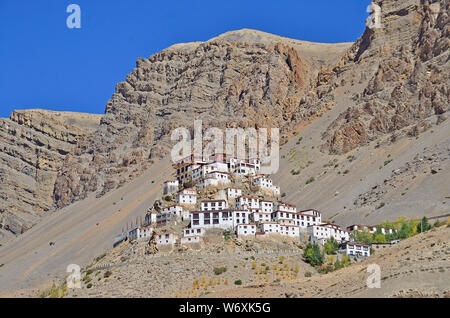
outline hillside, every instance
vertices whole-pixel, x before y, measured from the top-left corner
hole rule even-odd
[[[24,289],[28,295],[36,295],[39,288],[64,277],[67,264],[74,263],[86,266],[96,257],[112,249],[112,240],[122,227],[141,216],[161,193],[161,183],[172,176],[170,132],[179,126],[192,127],[193,119],[202,119],[204,127],[279,127],[281,131],[280,171],[272,177],[285,193],[283,200],[296,204],[299,209],[317,208],[327,218],[343,226],[358,223],[373,225],[387,219],[393,220],[400,216],[413,218],[450,213],[450,183],[449,58],[449,1],[393,0],[375,0],[382,8],[383,29],[367,29],[355,43],[325,44],[295,40],[248,29],[228,32],[205,42],[176,44],[147,58],[139,58],[125,81],[117,84],[116,91],[106,106],[104,116],[34,110],[13,112],[10,119],[0,119],[0,295],[19,295]]]
[[[0,119],[0,242],[10,239],[15,235],[21,234],[33,226],[44,212],[53,209],[53,195],[54,185],[58,172],[63,165],[64,159],[76,142],[96,129],[100,121],[101,115],[87,114],[68,112],[58,112],[37,109],[33,110],[18,110],[13,112],[9,119]]]
[[[264,284],[264,286],[253,286],[241,287],[208,294],[208,297],[235,297],[239,298],[266,297],[367,297],[450,297],[449,259],[450,247],[450,230],[446,225],[432,231],[423,233],[381,250],[376,250],[375,254],[346,268],[330,273],[309,278],[304,277],[295,282]],[[366,287],[366,281],[369,275],[366,268],[371,264],[376,264],[380,266],[381,272],[381,288],[374,288],[370,289]]]

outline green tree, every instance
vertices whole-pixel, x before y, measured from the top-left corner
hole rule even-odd
[[[323,259],[324,261],[323,255],[318,244],[314,243],[315,244],[309,243],[308,243],[304,251],[303,256],[304,260],[313,266],[323,265]]]
[[[420,232],[425,232],[431,229],[431,225],[428,223],[428,219],[424,216],[421,221],[417,224],[417,232],[422,233]]]
[[[381,233],[377,234],[375,234],[373,241],[375,243],[386,243],[386,239],[385,235],[384,235]]]
[[[331,239],[328,239],[324,245],[325,253],[329,255],[335,255],[337,252],[339,247],[339,243],[332,237]]]

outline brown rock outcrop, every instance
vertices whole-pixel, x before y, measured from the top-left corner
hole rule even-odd
[[[362,93],[356,95],[357,109],[362,111],[361,116],[348,120],[356,109],[350,108],[333,123],[325,136],[327,141],[326,148],[335,153],[343,153],[387,133],[391,133],[409,125],[413,125],[430,116],[442,114],[447,111],[450,99],[448,83],[450,70],[449,61],[449,0],[435,1],[419,0],[396,1],[392,0],[378,0],[373,2],[380,6],[382,11],[382,27],[378,29],[367,29],[361,37],[338,64],[334,70],[335,74],[331,78],[331,83],[345,80],[350,81],[357,73],[363,82],[368,79],[366,86]],[[366,138],[360,138],[360,134],[349,134],[349,126],[365,132]]]
[[[39,215],[53,207],[53,189],[57,174],[64,161],[65,157],[76,143],[79,137],[88,134],[96,128],[100,120],[100,115],[63,112],[55,112],[42,110],[13,111],[9,119],[0,119],[0,232],[7,231],[17,234],[22,233],[28,229],[39,219]]]

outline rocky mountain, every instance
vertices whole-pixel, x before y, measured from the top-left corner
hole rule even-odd
[[[374,186],[384,187],[377,176],[390,177],[374,169],[372,178],[368,178],[364,188],[359,184],[368,174],[363,168],[344,184],[338,177],[335,183],[328,181],[322,184],[324,166],[348,152],[363,151],[372,142],[376,142],[376,149],[394,145],[398,139],[416,137],[426,131],[445,130],[449,98],[448,86],[449,0],[375,0],[375,4],[381,7],[382,28],[368,28],[356,43],[322,44],[289,39],[253,30],[231,31],[205,42],[177,44],[147,58],[139,58],[125,81],[117,84],[116,91],[106,106],[105,114],[86,121],[76,120],[77,115],[54,118],[48,111],[16,112],[2,122],[0,146],[4,147],[2,163],[1,195],[2,229],[15,233],[21,233],[37,221],[36,215],[53,208],[59,209],[92,195],[99,197],[135,179],[161,158],[165,158],[171,149],[170,134],[174,128],[182,126],[192,128],[193,119],[201,119],[204,127],[280,127],[285,156],[292,157],[293,152],[302,157],[298,162],[291,158],[283,159],[279,175],[280,185],[289,187],[287,199],[327,210],[345,208],[371,193]],[[360,190],[347,190],[345,199],[325,205],[319,193],[332,197],[350,183]],[[441,153],[438,164],[446,165],[448,150],[445,142],[431,147]],[[305,181],[315,176],[317,182],[308,188],[320,187],[322,192],[312,194],[305,190]],[[44,131],[41,127],[48,117],[58,122],[48,128],[64,131],[59,134]],[[405,158],[392,164],[402,170],[415,159]],[[380,195],[368,200],[377,205],[384,203]],[[353,164],[366,165],[365,161],[356,160]],[[382,161],[394,160],[396,155],[393,151],[391,157]],[[24,114],[34,119],[23,121]],[[435,198],[442,201],[442,192]],[[299,133],[304,141],[296,140]],[[15,133],[20,128],[23,133]]]
[[[127,76],[126,82],[117,83],[116,92],[106,106],[105,114],[97,132],[79,143],[66,160],[64,167],[60,172],[55,186],[54,199],[59,208],[84,198],[92,191],[101,195],[132,179],[143,170],[154,160],[168,154],[171,148],[170,135],[173,129],[182,126],[192,128],[193,119],[201,119],[204,127],[280,127],[284,139],[296,124],[310,120],[328,108],[330,103],[323,103],[310,107],[308,100],[315,98],[309,93],[316,85],[316,78],[321,66],[334,64],[352,44],[321,44],[288,39],[253,30],[240,30],[226,33],[208,41],[174,45],[148,58],[138,58],[135,69]]]
[[[58,171],[62,166],[65,157],[80,138],[94,131],[100,122],[100,115],[63,112],[57,112],[35,109],[37,110],[18,110],[13,112],[9,119],[0,119],[0,236],[12,234],[21,234],[38,221],[41,214],[53,208],[53,190]]]
[[[112,239],[128,223],[140,217],[161,193],[161,183],[172,174],[168,153],[172,146],[169,138],[172,129],[180,126],[191,127],[194,119],[203,119],[203,127],[280,127],[282,135],[279,172],[271,177],[282,190],[283,200],[297,205],[299,209],[315,208],[323,212],[324,218],[343,226],[358,223],[371,225],[401,216],[416,217],[441,215],[450,212],[449,187],[450,174],[449,67],[449,0],[374,0],[381,9],[381,29],[367,29],[355,43],[321,44],[288,39],[253,30],[231,31],[205,42],[177,44],[147,58],[140,58],[125,81],[117,84],[116,91],[107,105],[103,116],[41,111],[18,111],[0,122],[0,236],[23,233],[40,219],[33,228],[6,245],[0,246],[0,293],[45,283],[71,263],[87,264],[110,248]],[[40,214],[58,208],[57,213]]]
[[[386,134],[392,134],[393,139],[397,138],[399,130],[414,123],[414,127],[407,133],[415,136],[431,126],[424,120],[434,115],[438,115],[438,122],[443,121],[448,110],[449,98],[449,27],[449,1],[406,0],[408,1],[379,0],[373,2],[382,8],[381,28],[368,28],[360,38],[333,69],[327,86],[332,90],[348,82],[364,84],[364,88],[352,96],[355,104],[340,115],[324,132],[327,149],[335,153],[344,153]]]

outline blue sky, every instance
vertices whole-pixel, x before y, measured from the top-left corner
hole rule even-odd
[[[0,117],[9,117],[10,112],[15,109],[38,108],[98,113],[103,113],[106,103],[114,92],[116,83],[125,80],[126,76],[133,68],[138,57],[147,57],[175,43],[207,40],[227,31],[245,28],[255,29],[296,39],[320,42],[344,42],[355,41],[364,31],[364,20],[368,15],[366,8],[371,0],[314,0],[229,0],[225,1],[203,0],[156,1],[148,0],[38,0],[0,0]],[[81,29],[69,29],[66,25],[66,7],[73,2],[81,7]]]

